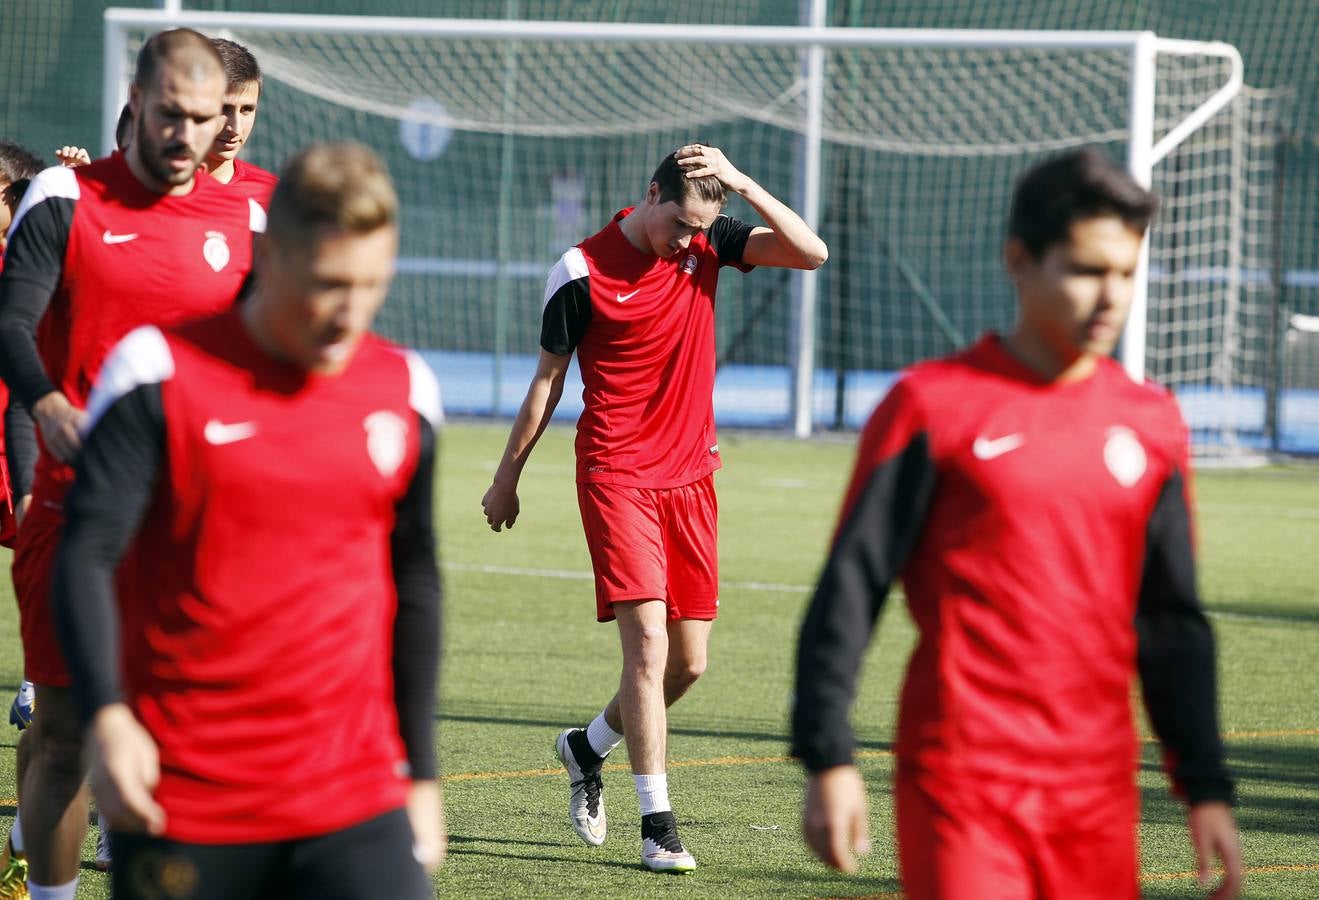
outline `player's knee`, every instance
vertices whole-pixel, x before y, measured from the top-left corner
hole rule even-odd
[[[637,628],[629,647],[625,652],[625,664],[637,672],[651,678],[658,678],[664,676],[667,656],[667,632],[662,624],[653,626],[647,625]]]
[[[681,660],[676,667],[671,668],[670,677],[680,682],[685,686],[689,686],[693,684],[705,673],[707,665],[705,657]]]
[[[39,761],[49,778],[58,783],[78,784],[85,776],[83,741],[78,734],[54,733],[48,731],[43,731],[36,746],[30,748],[34,759]]]

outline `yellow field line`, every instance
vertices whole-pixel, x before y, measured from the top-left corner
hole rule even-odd
[[[1300,864],[1298,865],[1274,865],[1243,868],[1243,872],[1246,876],[1268,874],[1303,872],[1319,872],[1319,864]],[[1199,873],[1192,871],[1169,873],[1146,873],[1141,876],[1141,880],[1145,882],[1156,882],[1191,879],[1197,878]],[[1220,874],[1221,870],[1215,870],[1215,877]]]

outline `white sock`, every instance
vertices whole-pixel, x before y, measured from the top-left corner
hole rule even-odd
[[[667,779],[667,773],[655,774],[634,775],[634,779],[642,816],[658,812],[670,811],[671,807],[668,794]]]
[[[78,881],[76,876],[72,881],[56,886],[42,886],[35,884],[29,879],[27,886],[30,900],[74,900]]]
[[[624,736],[610,727],[602,711],[588,726],[586,732],[586,737],[593,751],[602,758],[608,755],[622,740]]]
[[[12,850],[16,853],[24,853],[24,845],[21,828],[21,809],[16,811],[9,839]]]

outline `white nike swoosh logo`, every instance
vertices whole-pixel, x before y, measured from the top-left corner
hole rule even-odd
[[[638,293],[639,293],[639,288],[630,293],[625,295],[616,293],[617,302],[622,303],[630,299]]]
[[[103,242],[106,244],[117,244],[131,241],[139,237],[139,233],[132,233],[116,235],[108,229],[103,232]]]
[[[219,446],[247,439],[255,436],[258,430],[255,422],[224,423],[213,419],[206,423],[203,434],[206,441],[213,445]]]
[[[972,450],[974,456],[981,460],[990,460],[1021,447],[1025,441],[1024,434],[1014,433],[994,439],[989,439],[982,436],[976,438]]]

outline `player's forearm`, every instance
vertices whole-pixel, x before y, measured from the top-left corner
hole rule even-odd
[[[30,494],[33,480],[33,472],[38,453],[34,421],[16,396],[11,395],[9,404],[4,413],[4,441],[12,489],[16,498]]]
[[[1214,637],[1196,591],[1189,508],[1180,474],[1174,473],[1163,487],[1148,526],[1147,553],[1135,623],[1142,690],[1152,726],[1164,746],[1169,771],[1179,791],[1192,804],[1208,801],[1233,801],[1233,783],[1226,770],[1218,722]]]
[[[495,482],[513,486],[517,484],[531,452],[551,420],[563,389],[563,376],[546,378],[538,375],[531,384],[513,423],[503,456],[495,474]]]
[[[85,724],[99,709],[122,699],[115,578],[118,565],[142,521],[152,498],[164,455],[164,421],[159,384],[139,386],[112,404],[92,431],[75,465],[75,482],[65,502],[66,519],[55,561],[52,586],[52,602],[61,645],[73,679],[74,694]]]
[[[827,245],[806,223],[798,214],[748,177],[745,187],[738,191],[761,217],[767,227],[772,230],[776,239],[785,250],[797,258],[798,264],[792,267],[803,269],[816,269],[828,259]]]
[[[41,286],[16,277],[4,277],[0,282],[0,376],[15,397],[29,409],[34,410],[38,400],[58,390],[47,376],[36,342],[37,325],[47,308],[50,297],[49,291]]]
[[[395,527],[391,536],[391,559],[398,602],[393,632],[393,653],[392,666],[395,704],[401,736],[413,779],[433,779],[439,772],[435,753],[434,728],[441,652],[442,594],[435,554],[433,495],[435,440],[433,430],[422,420],[422,450],[409,490],[397,506]]]

